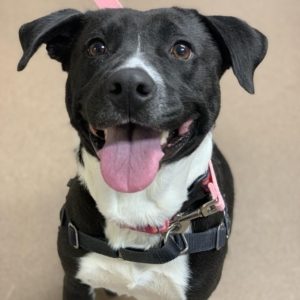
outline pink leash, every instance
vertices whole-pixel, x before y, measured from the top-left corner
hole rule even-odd
[[[117,0],[94,0],[96,4],[99,8],[99,9],[108,8],[116,9],[119,8],[123,8],[122,4]]]

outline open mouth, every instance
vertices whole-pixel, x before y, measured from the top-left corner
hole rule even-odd
[[[159,169],[161,162],[173,153],[178,151],[184,145],[186,140],[189,139],[192,120],[188,120],[181,125],[178,129],[170,131],[161,131],[131,123],[116,126],[103,129],[97,129],[89,124],[90,136],[91,140],[98,158],[101,162],[100,167],[102,175],[106,183],[116,191],[130,193],[137,192],[146,188],[154,179]]]

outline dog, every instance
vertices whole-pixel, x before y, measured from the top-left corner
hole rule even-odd
[[[66,105],[71,123],[78,133],[80,141],[76,154],[78,173],[69,183],[69,190],[66,201],[62,209],[58,238],[58,251],[65,274],[63,292],[63,300],[90,300],[95,298],[95,289],[103,288],[109,293],[131,296],[141,300],[152,299],[207,299],[216,288],[221,276],[233,214],[234,189],[232,176],[228,163],[212,139],[212,131],[220,110],[220,79],[226,70],[231,68],[242,87],[249,93],[254,93],[253,73],[267,53],[267,40],[264,35],[240,19],[224,16],[204,16],[195,10],[173,7],[142,12],[130,9],[107,9],[83,13],[72,9],[61,10],[23,25],[18,32],[24,53],[18,65],[18,71],[23,70],[37,49],[44,43],[50,57],[60,62],[63,70],[68,73],[66,85]]]

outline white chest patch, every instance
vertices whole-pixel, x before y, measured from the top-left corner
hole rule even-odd
[[[91,253],[80,259],[80,266],[79,271],[76,277],[93,288],[105,288],[115,292],[119,295],[126,295],[134,297],[139,300],[152,300],[157,299],[166,300],[168,299],[173,300],[185,299],[185,290],[188,278],[188,269],[187,256],[182,256],[168,263],[161,265],[153,265],[134,263],[107,257],[95,253]]]
[[[191,155],[176,162],[162,167],[151,185],[144,190],[136,193],[120,193],[110,188],[104,181],[101,175],[99,161],[84,150],[82,154],[84,167],[79,164],[78,173],[80,179],[87,188],[94,199],[100,212],[105,216],[107,222],[105,233],[110,245],[115,249],[123,247],[130,247],[147,249],[159,242],[160,236],[143,233],[120,227],[118,224],[126,224],[133,227],[150,225],[155,226],[162,225],[165,220],[171,218],[180,208],[182,204],[187,198],[187,189],[197,177],[206,171],[212,154],[212,134],[209,133],[198,148]],[[134,263],[108,257],[94,253],[90,253],[79,260],[79,270],[76,277],[93,288],[105,288],[115,292],[120,295],[133,296],[139,300],[168,299],[185,299],[185,292],[187,287],[189,275],[188,256],[181,256],[166,264],[156,265]]]

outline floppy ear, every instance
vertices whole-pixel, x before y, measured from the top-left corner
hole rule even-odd
[[[19,37],[24,54],[19,62],[17,70],[20,71],[24,69],[32,56],[43,43],[47,44],[47,50],[50,57],[57,60],[62,63],[63,70],[68,70],[69,56],[72,44],[77,33],[81,26],[81,21],[83,14],[76,10],[68,9],[61,10],[28,23],[24,24],[19,31]]]
[[[266,55],[268,45],[267,38],[261,33],[247,24],[247,23],[237,18],[222,16],[207,16],[209,17],[203,17],[213,36],[217,42],[220,48],[227,67],[231,67],[241,86],[247,91],[252,94],[254,93],[253,75],[256,68]]]

